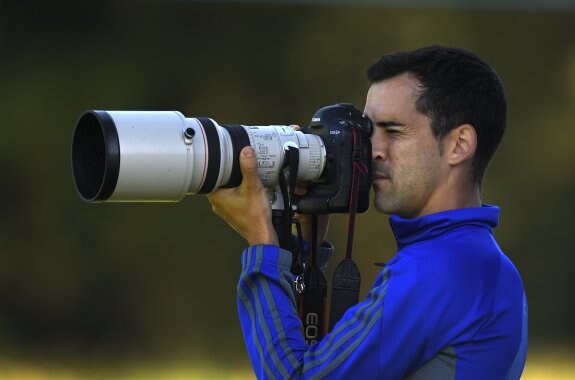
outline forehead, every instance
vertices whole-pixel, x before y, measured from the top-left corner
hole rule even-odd
[[[365,109],[365,114],[370,117],[374,117],[383,114],[390,116],[400,113],[409,112],[416,112],[415,105],[421,89],[417,80],[411,74],[405,73],[397,76],[373,83],[370,87],[368,91]]]

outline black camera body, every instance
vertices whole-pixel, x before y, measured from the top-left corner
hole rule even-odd
[[[349,211],[354,189],[354,181],[356,181],[357,197],[357,212],[365,212],[369,207],[369,193],[371,186],[371,171],[372,161],[370,136],[372,132],[371,121],[358,110],[350,104],[342,103],[321,108],[315,113],[309,126],[302,129],[305,134],[313,134],[319,136],[325,144],[326,156],[326,162],[324,170],[320,178],[312,182],[307,194],[297,201],[297,212],[304,214],[316,214],[345,213]]]

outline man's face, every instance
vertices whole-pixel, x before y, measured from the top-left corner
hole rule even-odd
[[[368,91],[364,113],[372,121],[374,130],[371,138],[373,153],[373,187],[375,191],[374,203],[377,210],[387,214],[395,214],[407,218],[415,217],[434,212],[433,206],[439,196],[437,190],[444,178],[447,166],[441,154],[439,141],[433,135],[429,118],[416,110],[415,104],[420,92],[417,80],[409,74],[402,74],[395,77],[374,83]]]

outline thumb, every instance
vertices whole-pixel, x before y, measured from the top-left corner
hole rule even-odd
[[[257,162],[256,155],[254,149],[250,146],[246,146],[241,150],[239,159],[241,172],[243,177],[242,184],[243,186],[247,186],[248,188],[252,188],[259,185],[260,181],[257,170]]]

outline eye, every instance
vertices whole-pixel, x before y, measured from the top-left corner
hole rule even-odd
[[[386,133],[391,135],[395,134],[399,134],[401,132],[399,128],[391,128],[389,127],[385,129]]]
[[[375,123],[375,125],[383,130],[386,135],[394,136],[396,135],[403,134],[405,131],[405,125],[397,121],[393,120],[383,120]]]

